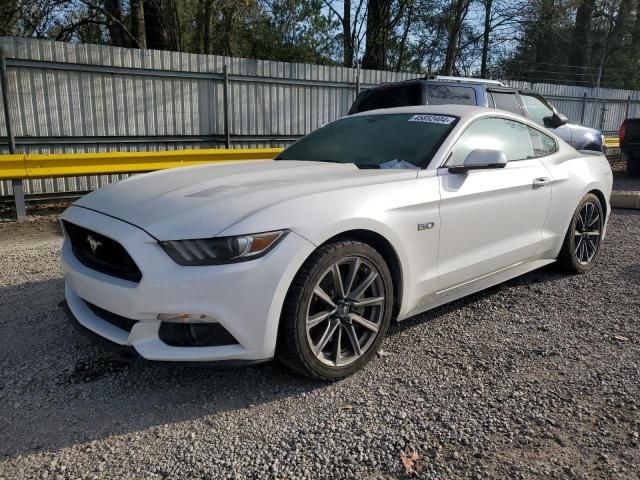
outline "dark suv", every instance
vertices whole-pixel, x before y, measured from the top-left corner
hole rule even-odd
[[[578,150],[604,151],[604,137],[599,130],[575,124],[569,123],[567,117],[560,113],[541,95],[533,91],[511,88],[497,81],[451,77],[435,77],[385,84],[362,91],[357,97],[348,114],[383,108],[420,105],[465,104],[505,110],[522,115],[551,130],[557,135]]]

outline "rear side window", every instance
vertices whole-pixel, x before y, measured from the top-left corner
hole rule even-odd
[[[426,89],[426,103],[432,105],[455,104],[472,105],[476,105],[476,101],[475,92],[473,88],[462,86],[457,86],[437,85],[427,84]]]
[[[410,83],[404,84],[385,86],[367,90],[363,92],[358,97],[350,110],[350,114],[378,109],[422,105],[421,83]]]
[[[504,92],[490,91],[489,93],[492,100],[495,108],[508,111],[514,113],[518,114],[522,114],[520,106],[517,98],[515,93]]]
[[[555,140],[550,136],[534,128],[528,127],[535,158],[540,157],[552,154],[557,151],[557,144]]]

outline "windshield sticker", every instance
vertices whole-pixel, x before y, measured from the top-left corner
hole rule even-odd
[[[448,125],[452,123],[455,119],[454,117],[439,115],[418,114],[420,115],[414,115],[407,121],[414,122],[432,123]]]

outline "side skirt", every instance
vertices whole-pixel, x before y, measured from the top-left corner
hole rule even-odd
[[[518,263],[514,265],[463,283],[459,285],[442,290],[431,295],[417,307],[398,320],[400,321],[469,295],[501,283],[547,265],[556,261],[555,259],[536,259]]]

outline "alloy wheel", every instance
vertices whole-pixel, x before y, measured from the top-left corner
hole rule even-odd
[[[320,277],[314,288],[307,307],[306,328],[307,340],[315,357],[324,364],[334,367],[345,366],[357,360],[369,349],[376,339],[384,318],[386,295],[383,279],[375,265],[365,258],[357,256],[349,256],[339,260],[329,267]]]
[[[582,265],[589,264],[597,252],[599,247],[602,230],[602,220],[597,206],[592,202],[586,202],[581,209],[579,213],[574,233],[575,241],[575,253],[577,261]]]

